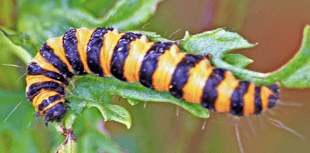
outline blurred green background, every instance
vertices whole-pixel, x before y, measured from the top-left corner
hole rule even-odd
[[[147,102],[145,108],[143,103],[133,106],[129,105],[126,100],[118,97],[113,97],[116,104],[123,106],[131,113],[133,122],[131,128],[127,129],[124,125],[114,122],[103,122],[96,109],[88,109],[76,121],[74,126],[80,152],[85,152],[84,148],[93,147],[96,140],[86,141],[85,136],[86,129],[96,128],[109,135],[119,146],[123,152],[239,152],[239,149],[234,128],[231,124],[235,122],[241,122],[240,135],[245,152],[310,152],[310,125],[309,106],[310,89],[283,89],[281,99],[288,102],[299,102],[303,107],[287,106],[279,106],[263,114],[280,120],[286,125],[301,134],[305,139],[300,138],[292,133],[269,124],[262,116],[250,116],[249,120],[253,125],[255,132],[253,132],[247,118],[232,119],[230,114],[211,113],[211,117],[206,120],[205,130],[201,130],[205,120],[196,117],[180,108],[168,103],[155,103]],[[234,30],[247,39],[250,43],[260,43],[255,48],[233,51],[236,53],[240,53],[254,60],[247,68],[255,71],[268,72],[278,69],[292,58],[297,51],[301,43],[302,31],[305,25],[310,23],[310,0],[276,0],[272,1],[264,0],[197,0],[193,1],[187,0],[165,0],[160,2],[154,16],[146,24],[133,28],[139,30],[156,32],[164,37],[177,40],[182,38],[186,30],[191,34],[195,34],[220,27],[225,27],[229,30]],[[0,152],[53,152],[62,141],[64,137],[57,134],[53,126],[46,128],[43,124],[42,117],[36,118],[34,108],[25,98],[25,77],[21,77],[25,72],[25,68],[17,68],[0,65],[1,90],[0,95],[0,125]],[[19,15],[17,4],[25,3],[31,1],[0,1],[0,24],[16,30],[16,19]],[[0,53],[1,63],[14,64],[26,67],[17,57],[2,49]],[[5,123],[1,123],[21,100],[25,100]],[[9,12],[3,9],[13,7]],[[271,111],[275,113],[273,117]]]

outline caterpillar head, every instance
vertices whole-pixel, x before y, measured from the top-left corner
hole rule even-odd
[[[67,110],[65,109],[69,106],[64,105],[64,103],[59,103],[57,104],[51,108],[45,111],[45,125],[47,126],[49,121],[54,121],[59,122],[61,121],[63,117],[66,113]]]

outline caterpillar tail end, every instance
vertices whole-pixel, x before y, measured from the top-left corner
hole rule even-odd
[[[47,126],[49,121],[53,121],[60,122],[66,113],[67,112],[66,108],[68,108],[63,103],[59,103],[57,104],[53,107],[45,111],[45,125]]]
[[[279,98],[279,92],[281,85],[279,82],[277,82],[274,84],[267,87],[274,93],[274,95],[270,95],[269,97],[269,101],[268,108],[273,108],[276,104]]]

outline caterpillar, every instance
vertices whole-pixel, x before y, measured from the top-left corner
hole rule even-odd
[[[279,99],[278,84],[274,84],[270,86],[256,85],[252,82],[239,80],[235,78],[231,72],[222,68],[216,68],[212,66],[209,60],[210,56],[188,54],[180,52],[177,43],[173,42],[150,42],[146,36],[139,33],[128,32],[128,33],[121,32],[116,29],[111,27],[107,28],[98,28],[91,30],[86,28],[74,29],[72,28],[60,37],[48,39],[34,58],[27,67],[27,75],[26,80],[27,84],[26,91],[27,97],[34,107],[38,116],[45,116],[45,125],[50,121],[61,121],[66,112],[68,106],[64,103],[68,102],[64,97],[64,87],[68,85],[69,81],[74,75],[84,75],[91,73],[101,77],[113,76],[122,81],[133,82],[139,82],[146,87],[158,91],[167,91],[177,98],[190,102],[197,103],[210,110],[221,112],[228,112],[234,115],[241,116],[252,114],[259,114],[269,108],[273,108]]]

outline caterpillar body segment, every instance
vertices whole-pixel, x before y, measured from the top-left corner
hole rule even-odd
[[[34,106],[39,115],[45,115],[46,121],[60,121],[66,111],[64,95],[64,87],[68,85],[68,81],[74,74],[81,75],[92,73],[98,76],[113,76],[120,80],[130,82],[139,82],[149,88],[160,91],[167,91],[177,98],[190,102],[199,103],[207,109],[223,112],[228,112],[234,115],[241,116],[251,114],[259,114],[268,108],[274,107],[279,97],[278,88],[278,84],[268,86],[256,85],[248,81],[242,81],[235,78],[232,73],[224,69],[212,67],[209,61],[210,55],[204,56],[181,53],[176,43],[170,42],[150,42],[146,36],[138,33],[124,33],[112,28],[98,28],[91,30],[85,28],[75,29],[71,28],[63,36],[50,39],[44,44],[40,51],[31,62],[27,69],[27,85],[26,92],[28,98]]]

